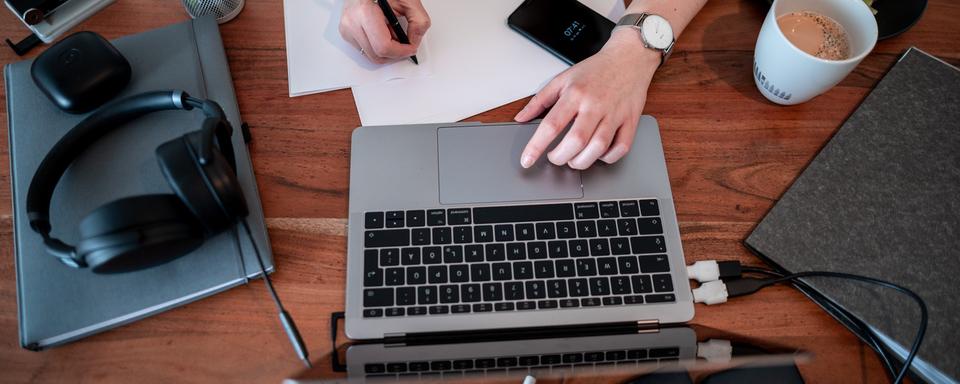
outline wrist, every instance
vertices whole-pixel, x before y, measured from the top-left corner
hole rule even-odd
[[[639,32],[632,28],[621,27],[615,28],[609,39],[602,48],[600,52],[606,52],[615,56],[624,58],[630,61],[631,65],[643,68],[649,68],[651,73],[660,66],[662,58],[662,52],[645,46]]]

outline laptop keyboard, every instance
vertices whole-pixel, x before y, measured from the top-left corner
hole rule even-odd
[[[469,313],[510,311],[551,310],[586,307],[635,305],[676,301],[657,199],[510,206],[371,212],[364,213],[364,245],[363,316],[367,318],[409,316],[445,316]]]

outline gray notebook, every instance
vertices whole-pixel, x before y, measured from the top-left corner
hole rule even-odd
[[[960,297],[956,290],[960,268],[960,70],[912,47],[888,72],[745,241],[748,246],[774,264],[792,272],[818,270],[857,273],[901,284],[919,293],[929,306],[930,323],[918,357],[923,361],[914,368],[928,380],[939,381],[960,378],[960,344],[955,336],[960,324]],[[897,293],[860,284],[818,278],[806,280],[817,290],[859,316],[884,335],[909,348],[919,325],[917,304]]]
[[[7,91],[20,333],[21,344],[32,350],[67,342],[139,319],[198,299],[246,282],[248,278],[258,276],[259,270],[250,240],[240,231],[228,231],[209,240],[199,249],[168,264],[137,272],[113,275],[96,275],[89,271],[68,268],[46,253],[39,235],[29,229],[25,202],[30,181],[41,160],[57,140],[85,116],[63,113],[36,88],[29,74],[31,61],[8,64],[4,72]],[[270,271],[273,265],[262,211],[249,155],[240,131],[241,121],[228,66],[217,24],[213,18],[204,18],[114,40],[114,44],[130,62],[133,71],[132,80],[121,96],[152,90],[181,89],[195,96],[209,98],[220,103],[235,130],[233,138],[238,162],[238,173],[250,210],[249,224]],[[54,235],[70,243],[77,241],[77,222],[93,209],[118,198],[146,193],[172,193],[159,168],[153,151],[159,144],[198,128],[204,117],[200,112],[166,111],[145,116],[107,135],[82,154],[61,179],[53,197],[51,212]]]

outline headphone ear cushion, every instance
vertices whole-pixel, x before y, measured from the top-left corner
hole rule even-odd
[[[79,223],[80,240],[77,245],[77,252],[95,273],[118,273],[138,270],[164,264],[189,253],[201,245],[205,239],[202,227],[176,195],[169,194],[160,194],[129,197],[113,201],[96,209],[83,218]]]

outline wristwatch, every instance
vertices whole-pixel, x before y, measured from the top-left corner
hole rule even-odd
[[[635,13],[624,15],[617,24],[617,28],[626,27],[637,30],[645,47],[662,52],[660,67],[667,60],[671,53],[675,42],[673,31],[671,26],[667,20],[661,16],[655,14],[645,13]]]

